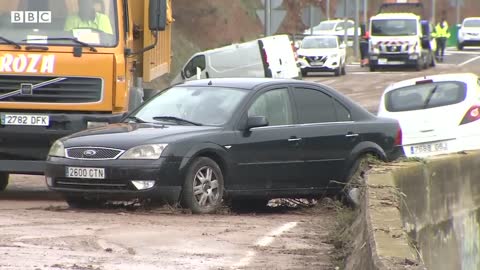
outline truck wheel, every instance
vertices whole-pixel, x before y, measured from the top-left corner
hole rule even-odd
[[[106,202],[106,200],[96,199],[85,198],[84,196],[79,196],[67,195],[65,199],[70,208],[79,209],[88,209],[101,208]]]
[[[430,62],[430,67],[435,67],[436,64],[435,59],[435,55],[434,57],[433,52],[430,57],[431,57]]]
[[[421,71],[424,66],[423,62],[424,62],[422,58],[419,58],[416,62],[416,71]]]
[[[0,191],[4,191],[8,185],[9,179],[9,174],[6,172],[0,172]]]
[[[215,213],[222,203],[224,186],[224,181],[222,172],[218,164],[211,159],[206,157],[201,157],[196,159],[195,159],[188,169],[185,178],[182,193],[181,202],[182,206],[191,209],[192,213],[197,214],[206,214]]]
[[[463,44],[459,43],[457,45],[457,49],[461,51],[461,49],[462,51],[464,47]]]

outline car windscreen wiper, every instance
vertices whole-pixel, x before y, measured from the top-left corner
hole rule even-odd
[[[1,40],[9,44],[14,45],[16,49],[21,49],[22,47],[16,42],[2,36],[0,36],[0,40]]]
[[[157,116],[152,118],[155,120],[160,120],[158,121],[165,120],[172,120],[176,122],[182,122],[198,126],[202,126],[202,124],[200,123],[195,122],[188,120],[173,116]]]
[[[427,97],[423,105],[424,110],[428,105],[432,97],[436,91],[438,87],[438,84],[434,86]]]
[[[97,49],[93,46],[85,42],[81,41],[76,38],[66,37],[58,37],[54,38],[48,38],[30,39],[26,39],[21,41],[31,41],[35,40],[50,41],[54,41],[69,40],[74,42],[85,47],[87,47],[91,50],[89,51],[97,52]]]
[[[128,115],[125,119],[125,120],[129,119],[132,120],[136,123],[146,123],[148,122],[138,117],[131,115],[129,117]]]

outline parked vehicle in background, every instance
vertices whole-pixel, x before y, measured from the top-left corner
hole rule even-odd
[[[480,17],[470,17],[464,19],[461,25],[459,25],[458,36],[458,41],[457,46],[458,50],[463,50],[464,47],[469,46],[480,46]]]
[[[120,121],[124,113],[137,107],[143,102],[144,91],[142,82],[149,82],[170,72],[171,56],[171,0],[98,0],[94,1],[74,0],[18,0],[14,1],[0,0],[0,125],[1,129],[0,138],[2,145],[0,152],[0,191],[7,186],[9,174],[43,174],[46,158],[50,147],[55,140],[81,130]],[[87,26],[80,18],[92,14],[95,22]],[[27,19],[28,14],[29,23],[21,23]]]
[[[400,123],[403,133],[403,148],[406,156],[422,157],[455,152],[466,150],[480,149],[480,81],[477,75],[469,73],[461,74],[446,74],[430,76],[407,80],[393,84],[386,89],[381,99],[378,116],[397,119]]]
[[[298,62],[303,76],[306,76],[310,72],[333,72],[337,76],[346,74],[346,47],[344,43],[340,43],[338,36],[306,36],[301,42],[297,52]]]
[[[352,20],[347,20],[347,22],[343,19],[337,19],[333,20],[326,20],[321,22],[317,25],[304,31],[304,35],[333,35],[338,36],[343,38],[345,33],[345,28],[347,28],[347,35],[349,42],[348,46],[352,45],[349,43],[353,40],[355,33],[355,22]],[[360,28],[357,29],[359,37],[361,35],[361,31]]]
[[[370,71],[376,71],[379,67],[392,66],[398,66],[413,67],[417,70],[427,69],[430,66],[435,66],[435,60],[436,40],[430,35],[434,29],[432,24],[427,20],[422,20],[423,6],[421,3],[388,3],[381,6],[379,14],[371,17],[370,22],[370,35],[369,46],[370,62],[369,60]]]
[[[276,35],[238,44],[234,44],[214,49],[196,53],[188,60],[172,83],[175,84],[185,81],[210,78],[241,77],[289,78],[298,78],[300,73],[295,60],[295,53],[292,47],[291,41],[287,35]]]
[[[155,96],[119,123],[96,129],[84,131],[56,141],[50,151],[46,173],[46,180],[50,189],[61,192],[72,207],[85,207],[100,204],[110,199],[144,197],[177,201],[195,213],[212,213],[221,205],[222,199],[236,201],[248,200],[249,204],[256,203],[265,205],[268,199],[282,197],[314,197],[332,192],[337,192],[345,186],[336,184],[331,180],[343,182],[348,180],[366,155],[371,154],[385,161],[394,159],[401,154],[402,135],[398,121],[375,116],[342,94],[329,87],[311,82],[294,80],[248,78],[229,78],[192,81],[172,87]]]

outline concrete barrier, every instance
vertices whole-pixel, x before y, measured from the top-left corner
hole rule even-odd
[[[349,260],[350,265],[357,261],[359,268],[351,267],[346,269],[433,269],[437,270],[458,269],[480,269],[480,152],[470,152],[434,157],[416,162],[401,162],[376,167],[368,173],[362,199],[360,214],[353,228],[363,232],[362,237],[357,236],[355,247],[355,251]],[[363,256],[369,255],[368,261],[356,259],[363,250]]]

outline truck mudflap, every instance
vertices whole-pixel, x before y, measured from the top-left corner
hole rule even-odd
[[[79,131],[87,129],[88,125],[101,125],[107,123],[115,123],[121,120],[124,114],[79,114],[32,112],[25,113],[19,112],[0,112],[1,117],[0,132],[0,172],[16,173],[23,174],[43,174],[46,160],[50,147],[55,140],[69,135]],[[48,116],[48,122],[46,125],[30,123],[25,123],[31,125],[25,125],[24,121],[11,122],[7,123],[6,116],[19,116],[24,115],[34,115],[38,117],[44,116]]]

